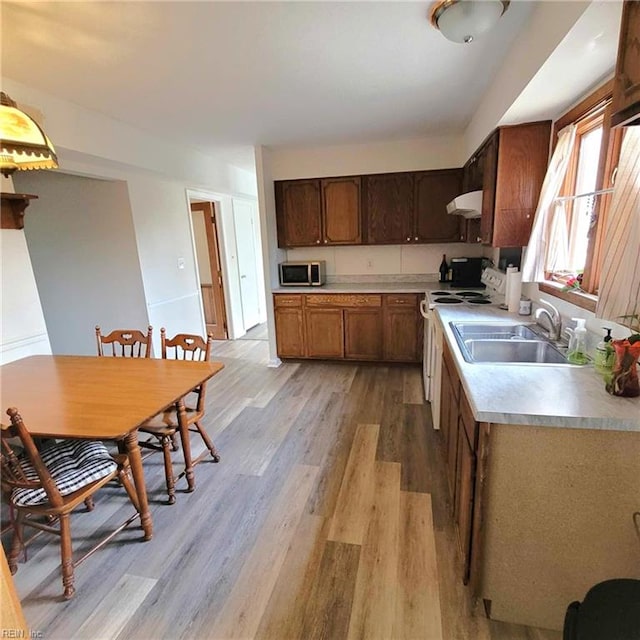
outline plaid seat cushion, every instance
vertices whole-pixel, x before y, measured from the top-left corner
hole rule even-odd
[[[56,485],[62,496],[70,494],[93,482],[101,479],[110,474],[117,468],[117,464],[108,452],[105,446],[100,442],[76,440],[70,440],[54,444],[41,451],[41,459],[47,467]],[[19,506],[31,506],[46,503],[48,499],[44,489],[17,488],[12,491],[12,501]],[[27,459],[22,459],[20,463],[28,479],[38,481],[38,476],[35,470]]]

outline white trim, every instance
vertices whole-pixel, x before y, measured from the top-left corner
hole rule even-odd
[[[152,308],[166,304],[170,304],[176,302],[189,298],[199,296],[199,292],[195,291],[197,292],[193,292],[179,296],[150,303],[146,303],[148,308]]]
[[[280,358],[277,357],[275,358],[270,359],[267,366],[270,368],[277,368],[281,366],[282,362]]]
[[[0,352],[3,352],[31,345],[39,342],[44,339],[48,340],[48,336],[47,332],[42,332],[40,333],[3,342],[0,346]]]

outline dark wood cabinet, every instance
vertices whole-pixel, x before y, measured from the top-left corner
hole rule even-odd
[[[364,180],[366,231],[366,239],[368,244],[403,244],[411,241],[413,236],[414,188],[414,177],[412,173],[391,173],[364,176]]]
[[[640,2],[626,0],[623,6],[613,93],[611,122],[612,126],[640,124]]]
[[[344,357],[344,336],[343,313],[341,309],[310,307],[306,307],[304,314],[306,337],[306,357],[315,358],[340,359]]]
[[[378,307],[371,308],[345,308],[344,315],[345,359],[378,361],[382,360],[382,309]]]
[[[277,351],[279,357],[286,358],[300,358],[305,356],[305,346],[303,312],[301,295],[281,295],[275,297],[274,307]]]
[[[383,297],[384,333],[383,340],[385,361],[412,362],[421,362],[422,356],[423,320],[419,312],[419,302],[417,294],[390,294]]]
[[[446,207],[451,200],[462,193],[463,169],[448,169],[444,170],[427,171],[416,173],[414,178],[415,196],[414,229],[413,238],[414,242],[429,243],[455,242],[460,241],[460,231],[461,217],[447,214]]]
[[[405,362],[421,362],[424,325],[419,310],[419,294],[328,294],[318,293],[314,294],[274,294],[277,350],[279,356],[285,358],[310,358]]]
[[[347,244],[360,244],[362,239],[361,192],[361,177],[347,177],[343,178],[321,179],[322,199],[322,243],[334,245]]]
[[[450,349],[445,341],[443,348],[441,399],[441,428],[444,437],[447,462],[447,479],[451,495],[452,513],[460,550],[463,582],[467,584],[470,579],[473,549],[474,513],[480,509],[475,501],[476,487],[477,450],[479,438],[479,426],[474,418],[458,376]]]
[[[550,120],[519,125],[501,127],[493,132],[465,166],[465,184],[473,190],[478,188],[483,190],[483,204],[478,237],[477,228],[468,226],[463,234],[467,242],[477,242],[479,237],[482,243],[496,247],[522,247],[528,244],[536,208],[548,162],[551,125]]]
[[[276,209],[278,213],[276,217],[278,237],[278,245],[282,247],[309,246],[316,246],[322,243],[321,222],[322,213],[320,179],[306,180],[280,181],[275,183],[275,191]]]

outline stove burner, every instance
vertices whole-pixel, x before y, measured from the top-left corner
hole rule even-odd
[[[456,292],[455,295],[466,299],[471,298],[475,298],[484,297],[485,295],[484,293],[471,291],[464,291],[460,292]]]
[[[491,304],[491,300],[490,300],[486,298],[472,298],[465,301],[469,303],[470,304]]]
[[[433,297],[434,296],[449,296],[450,294],[450,292],[444,291],[436,291],[432,292]]]
[[[439,297],[434,299],[434,302],[440,304],[460,304],[464,301],[461,299],[455,298],[453,297],[448,296],[444,297]]]

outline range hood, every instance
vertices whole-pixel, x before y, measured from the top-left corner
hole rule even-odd
[[[478,218],[481,216],[482,204],[482,198],[483,192],[480,190],[463,194],[453,199],[447,206],[447,213],[453,215],[460,215],[466,218]]]

